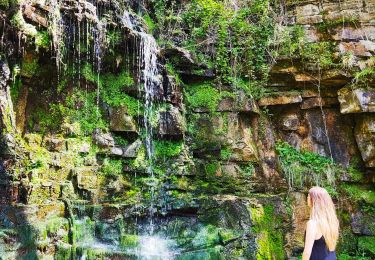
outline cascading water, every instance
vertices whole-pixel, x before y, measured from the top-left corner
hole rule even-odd
[[[150,118],[153,111],[154,103],[154,98],[155,94],[154,91],[155,87],[160,86],[161,82],[158,78],[157,59],[157,53],[158,49],[154,38],[151,36],[144,33],[137,34],[141,37],[140,50],[141,61],[144,67],[142,73],[143,80],[144,102],[144,123],[145,141],[147,161],[148,161],[147,172],[150,178],[149,186],[151,198],[149,212],[149,234],[152,235],[154,229],[153,216],[155,213],[154,193],[155,191],[155,179],[153,165],[154,159],[153,134]]]
[[[122,21],[134,34],[139,46],[137,59],[139,71],[138,74],[138,92],[144,96],[143,109],[144,107],[143,120],[144,142],[146,150],[147,168],[147,172],[149,179],[147,183],[150,195],[150,204],[148,210],[148,219],[145,227],[139,227],[141,230],[139,236],[139,247],[135,249],[135,254],[141,259],[173,259],[178,250],[171,250],[177,246],[174,241],[166,238],[155,233],[155,223],[154,223],[156,208],[155,188],[157,187],[157,181],[154,172],[154,163],[155,157],[153,139],[153,127],[151,123],[151,118],[154,112],[155,106],[155,98],[157,95],[157,90],[161,89],[162,82],[158,68],[158,59],[157,55],[159,51],[156,41],[153,36],[143,32],[136,31],[129,13],[125,11],[123,15]]]

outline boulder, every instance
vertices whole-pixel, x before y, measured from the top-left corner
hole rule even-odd
[[[370,44],[369,41],[362,41],[360,42],[340,42],[339,45],[339,49],[341,53],[341,54],[345,54],[350,53],[356,56],[363,57],[371,57],[374,50],[374,43]]]
[[[184,118],[181,113],[181,112],[177,107],[171,106],[170,106],[168,110],[164,112],[160,112],[158,118],[159,118],[158,123],[158,134],[162,137],[167,137],[175,139],[181,139],[183,136],[185,129],[185,122]]]
[[[354,41],[363,40],[363,36],[366,35],[367,40],[375,40],[375,27],[373,26],[361,26],[357,28],[345,26],[346,27],[338,27],[333,29],[332,37],[334,40],[343,41],[348,41],[352,40]]]
[[[235,196],[229,195],[217,195],[208,199],[203,202],[199,211],[198,212],[199,219],[204,223],[210,224],[224,228],[233,229],[241,233],[246,231],[251,232],[251,218],[249,208],[250,203],[248,199],[243,199]]]
[[[197,64],[191,53],[187,50],[179,47],[173,46],[175,47],[169,47],[165,48],[160,51],[160,54],[170,61],[172,62],[175,67],[180,69],[191,68],[197,67]]]
[[[259,108],[255,100],[244,93],[244,91],[238,91],[238,93],[234,96],[236,97],[225,97],[221,100],[220,101],[216,109],[216,111],[221,112],[252,112],[258,114],[259,114]]]
[[[371,112],[375,112],[375,89],[365,89],[361,88],[353,89],[349,87],[339,89],[338,94],[338,99],[340,103],[340,110],[342,114],[354,113]]]
[[[300,124],[300,121],[297,114],[286,114],[280,119],[280,123],[283,130],[290,131],[294,131],[298,129]]]
[[[291,255],[292,251],[296,252],[302,252],[304,245],[305,234],[306,224],[309,218],[309,209],[307,203],[307,197],[304,193],[298,192],[292,192],[290,195],[291,200],[292,224],[290,229],[286,236],[287,244],[286,249]]]
[[[367,167],[375,167],[375,114],[364,114],[357,118],[356,123],[355,130],[354,130],[356,141],[362,157],[362,159],[365,163]]]
[[[375,216],[370,214],[366,214],[362,212],[359,211],[351,214],[351,225],[353,233],[360,235],[370,236],[374,236],[375,234]]]
[[[115,142],[114,139],[110,133],[104,133],[99,129],[95,129],[93,132],[92,136],[93,142],[99,146],[101,148],[108,148],[113,147],[115,146]]]
[[[138,139],[139,140],[137,140],[131,144],[124,147],[117,146],[110,148],[110,154],[115,156],[119,156],[125,158],[136,158],[139,150],[142,146],[142,141]]]
[[[136,122],[133,117],[127,114],[127,110],[126,106],[123,106],[119,107],[110,107],[109,111],[110,131],[121,132],[133,132],[137,133],[138,131]]]

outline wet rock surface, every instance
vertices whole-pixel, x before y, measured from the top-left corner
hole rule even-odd
[[[304,230],[309,213],[306,203],[306,192],[310,186],[318,184],[326,187],[334,198],[342,230],[338,250],[341,257],[374,256],[374,184],[375,150],[373,57],[375,52],[375,5],[370,1],[286,1],[283,14],[274,18],[284,27],[277,31],[292,30],[297,36],[302,29],[305,38],[281,44],[288,47],[288,55],[266,57],[272,60],[266,82],[251,82],[250,78],[259,76],[252,72],[220,79],[223,68],[194,55],[192,46],[180,46],[187,36],[188,29],[176,15],[160,22],[153,1],[58,1],[13,3],[0,0],[1,31],[0,56],[0,250],[7,259],[29,258],[72,259],[145,259],[155,257],[159,259],[281,259],[298,257],[303,250]],[[204,49],[203,55],[218,56],[216,29],[209,28],[210,38],[194,47]],[[234,12],[249,5],[251,0],[235,4],[226,3],[226,7]],[[167,40],[161,37],[161,24],[171,26]],[[189,1],[176,1],[174,8],[187,7]],[[251,25],[260,17],[254,15]]]

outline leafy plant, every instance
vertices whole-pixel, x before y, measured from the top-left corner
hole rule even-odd
[[[306,151],[300,151],[286,143],[279,141],[276,146],[276,149],[279,155],[282,169],[286,176],[290,188],[302,188],[306,182],[321,186],[325,186],[331,192],[331,196],[336,194],[335,183],[335,176],[342,171],[339,166],[335,165],[331,159],[324,157],[312,152]]]

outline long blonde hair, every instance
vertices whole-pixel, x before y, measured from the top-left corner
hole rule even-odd
[[[337,218],[334,204],[330,196],[327,191],[323,188],[319,187],[314,187],[309,190],[310,204],[311,202],[310,209],[311,207],[310,215],[310,219],[316,222],[324,237],[326,245],[330,251],[334,251],[335,249],[339,234],[339,222]]]

